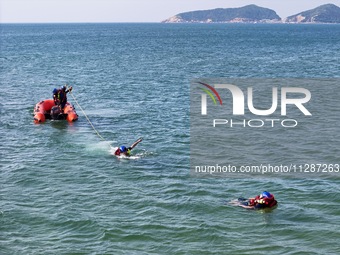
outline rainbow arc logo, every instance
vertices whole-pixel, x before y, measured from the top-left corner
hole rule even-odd
[[[217,101],[215,97],[216,96],[221,106],[223,104],[222,100],[220,96],[214,87],[212,87],[212,86],[202,82],[197,82],[200,84],[208,88],[209,89],[203,88],[199,88],[203,91],[212,99],[215,105],[217,105]]]

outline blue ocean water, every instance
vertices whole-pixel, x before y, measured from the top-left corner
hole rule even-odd
[[[0,30],[0,84],[0,133],[1,137],[0,158],[0,254],[340,254],[340,247],[337,241],[340,237],[339,179],[282,178],[202,179],[190,177],[189,92],[190,80],[203,77],[322,78],[339,77],[340,57],[340,25],[234,24],[0,24]],[[51,97],[52,88],[66,84],[73,86],[73,94],[96,128],[107,141],[102,141],[93,130],[76,104],[79,119],[76,123],[53,122],[37,125],[33,123],[33,107],[39,101]],[[279,202],[279,207],[268,214],[226,205],[227,200],[255,195],[264,190],[272,191]],[[128,145],[141,136],[145,139],[133,150],[136,160],[120,160],[111,155],[111,146]],[[332,161],[339,161],[338,150],[330,149],[323,142],[325,136],[319,135],[324,154],[329,154]],[[238,145],[236,141],[230,140],[230,151]],[[277,154],[272,153],[267,156],[276,159]],[[75,105],[73,98],[69,95],[69,101]],[[312,154],[314,144],[309,144]],[[337,87],[333,94],[340,94]]]

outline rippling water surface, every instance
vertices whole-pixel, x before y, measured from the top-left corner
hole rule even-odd
[[[285,25],[125,24],[71,24],[19,25],[1,25],[0,125],[0,254],[339,254],[340,194],[339,179],[279,178],[202,179],[190,177],[189,96],[190,79],[203,77],[251,77],[274,78],[279,77],[316,78],[339,77],[340,42],[340,25]],[[107,140],[102,142],[90,126],[78,106],[79,121],[72,124],[48,121],[39,125],[33,124],[33,107],[39,101],[51,97],[52,88],[66,84],[74,86],[73,94],[97,129]],[[278,208],[268,213],[250,211],[226,205],[226,201],[242,196],[253,196],[264,190],[272,191],[279,202]],[[141,136],[145,139],[133,151],[137,159],[121,160],[111,156],[111,146],[128,145]],[[339,163],[339,147],[328,148],[323,141],[325,132],[320,130],[321,155],[329,155],[329,160]],[[337,107],[331,115],[336,129],[340,123],[333,118],[340,117]],[[274,161],[277,157],[277,153],[267,154]],[[339,88],[334,88],[334,95],[340,95]],[[71,96],[68,101],[75,103]]]

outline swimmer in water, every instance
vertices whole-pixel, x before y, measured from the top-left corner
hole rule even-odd
[[[277,202],[272,194],[266,191],[264,191],[259,195],[254,198],[250,198],[246,199],[244,198],[240,198],[236,201],[232,201],[231,204],[240,206],[247,209],[263,209],[275,207],[277,204]]]
[[[123,145],[117,148],[115,152],[114,153],[115,156],[123,156],[123,155],[127,157],[129,157],[131,153],[131,151],[136,145],[142,141],[142,138],[137,139],[130,147],[127,147]]]

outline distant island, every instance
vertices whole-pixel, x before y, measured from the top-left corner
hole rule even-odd
[[[262,22],[280,22],[281,18],[276,14],[276,12],[270,9],[261,7],[254,5],[248,5],[243,7],[237,8],[228,8],[224,9],[220,8],[211,10],[206,10],[187,12],[178,14],[162,22],[165,23],[226,23],[243,22],[247,23]]]
[[[209,10],[203,10],[180,13],[161,22],[166,23],[340,23],[340,8],[333,4],[328,4],[322,5],[314,9],[305,11],[288,17],[285,19],[281,19],[274,10],[257,6],[253,4],[237,8],[221,8]]]
[[[333,4],[325,4],[311,10],[309,10],[290,16],[285,19],[285,22],[290,23],[340,23],[340,8],[337,6]]]

